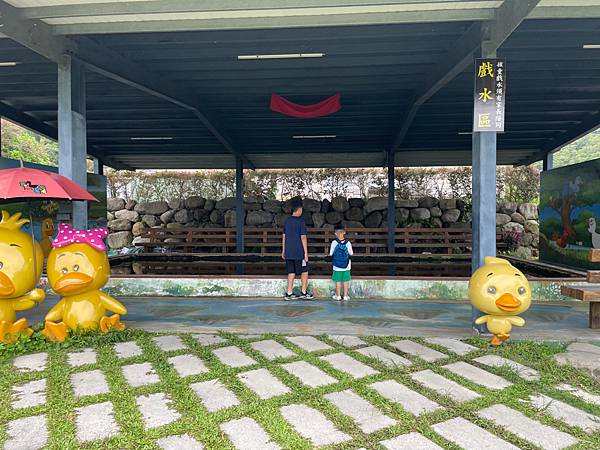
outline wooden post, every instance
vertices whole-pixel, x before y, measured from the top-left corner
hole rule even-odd
[[[600,302],[590,302],[589,309],[589,327],[592,329],[600,329]]]

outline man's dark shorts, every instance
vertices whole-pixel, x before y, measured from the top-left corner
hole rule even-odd
[[[308,262],[303,266],[303,260],[299,260],[285,259],[286,269],[286,273],[289,274],[301,275],[303,273],[308,272]]]

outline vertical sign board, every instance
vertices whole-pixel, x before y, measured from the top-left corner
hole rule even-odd
[[[475,72],[474,113],[473,132],[504,132],[505,101],[506,95],[506,61],[502,58],[476,58]]]

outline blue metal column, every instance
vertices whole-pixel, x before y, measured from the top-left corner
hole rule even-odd
[[[235,175],[236,193],[236,203],[235,201],[236,209],[236,252],[240,253],[244,253],[244,222],[245,216],[243,196],[244,194],[243,165],[243,161],[240,157],[236,157],[236,171]]]
[[[548,152],[545,156],[543,160],[543,171],[547,171],[552,170],[554,165],[553,160],[553,154],[552,152]]]
[[[473,134],[472,145],[472,221],[473,241],[472,268],[473,272],[483,264],[485,256],[496,256],[496,150],[497,136],[495,132],[478,132]],[[484,314],[472,307],[472,321]],[[473,322],[473,327],[481,332],[485,332],[485,327],[476,326]]]
[[[58,133],[59,153],[58,157],[59,173],[70,179],[85,189],[87,188],[86,110],[85,89],[85,70],[82,64],[72,59],[68,56],[64,56],[63,60],[58,65]],[[87,202],[73,202],[71,220],[74,227],[81,229],[87,228],[88,215],[87,210]]]
[[[387,159],[388,189],[388,201],[387,224],[388,229],[387,246],[388,253],[395,253],[395,236],[396,220],[395,197],[395,153],[392,149],[388,150]]]

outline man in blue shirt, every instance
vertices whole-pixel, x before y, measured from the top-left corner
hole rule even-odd
[[[284,300],[299,299],[312,299],[313,295],[307,292],[308,278],[308,259],[307,230],[305,221],[302,218],[303,208],[301,202],[297,201],[292,203],[292,216],[285,221],[282,239],[282,259],[284,259],[286,264],[286,271],[288,275],[288,284],[286,293],[284,296]],[[293,295],[293,287],[295,276],[301,276],[301,291],[300,295]]]

